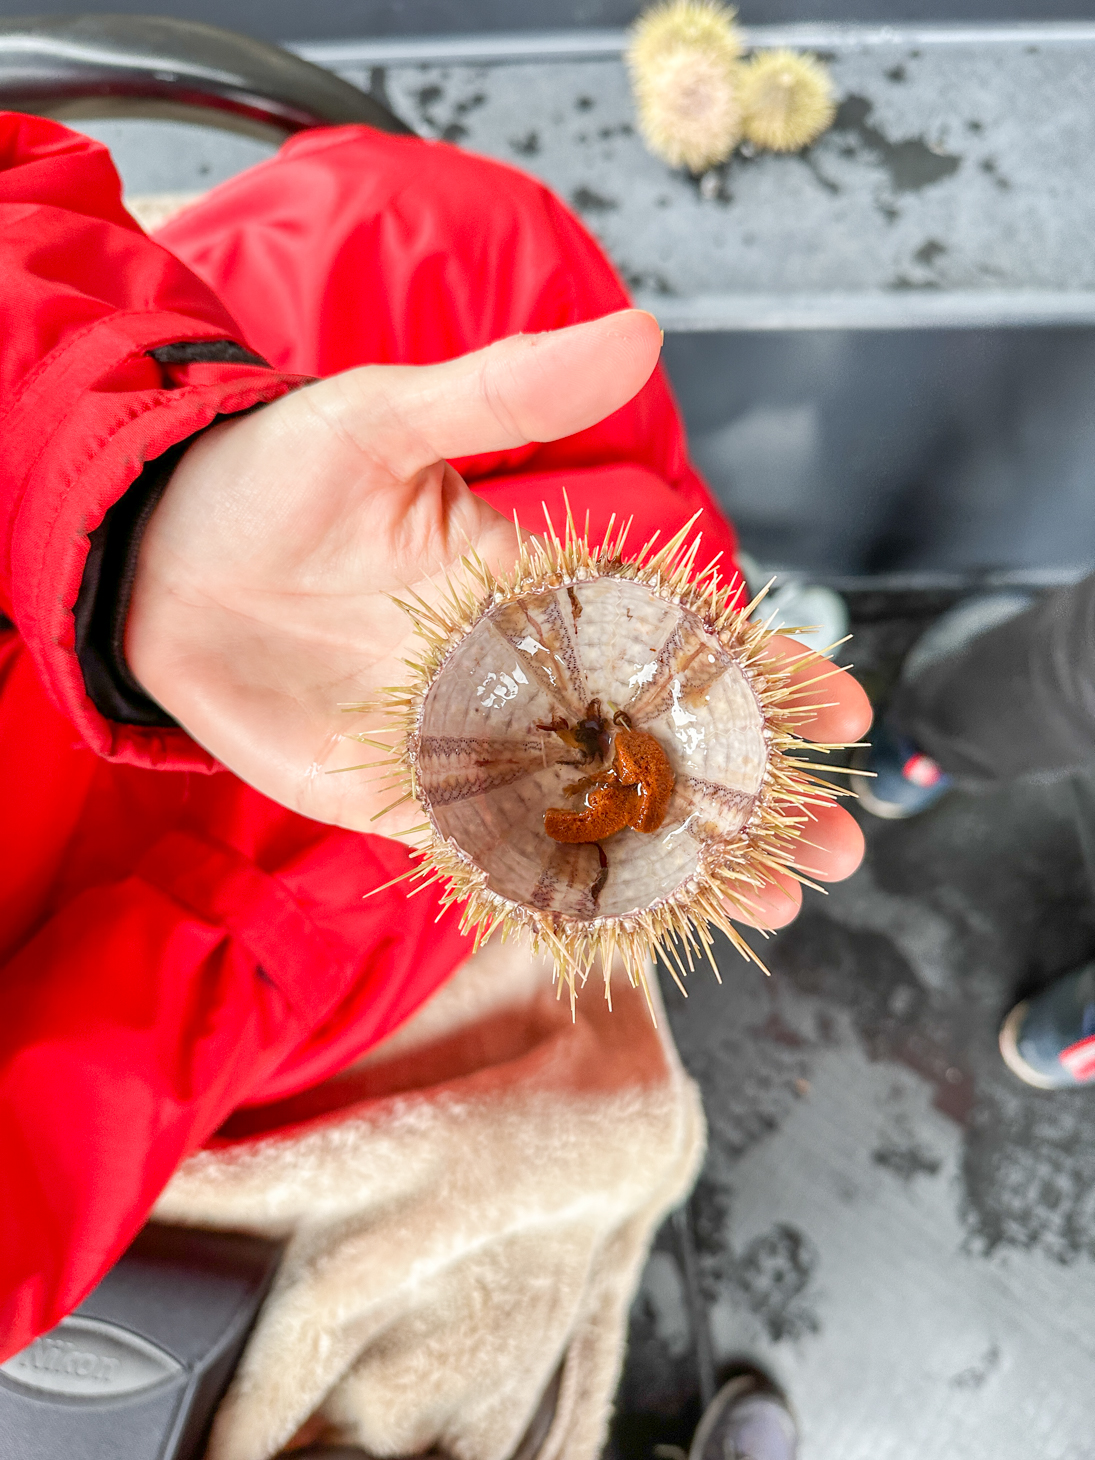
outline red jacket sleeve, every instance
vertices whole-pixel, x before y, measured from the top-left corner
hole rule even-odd
[[[404,882],[364,898],[411,868],[409,853],[396,842],[323,825],[275,805],[228,773],[198,776],[111,764],[74,743],[70,722],[46,698],[25,647],[11,629],[0,633],[0,1179],[0,1363],[79,1304],[136,1233],[173,1169],[244,1102],[269,1103],[330,1075],[396,1027],[441,983],[470,948],[455,908],[443,914],[432,890],[411,897]]]
[[[158,838],[127,874],[89,876],[82,892],[53,888],[85,797],[69,782],[82,763],[102,765],[72,737],[102,757],[143,766],[213,769],[212,761],[180,730],[145,730],[107,723],[87,700],[74,649],[74,608],[91,532],[149,461],[223,415],[274,399],[300,379],[252,365],[160,366],[147,352],[163,344],[242,338],[239,328],[210,290],[164,248],[148,239],[122,207],[119,180],[105,148],[52,122],[0,112],[0,610],[15,622],[26,652],[2,634],[0,743],[6,748],[0,924],[0,987],[0,1359],[19,1349],[76,1304],[133,1235],[172,1169],[363,981],[362,944],[337,926],[361,899],[359,885],[339,899],[316,896],[311,914],[279,875],[213,838],[178,832]],[[319,828],[307,889],[329,881],[334,849]],[[28,652],[35,669],[22,696],[10,681]],[[97,822],[103,860],[109,860],[111,828]],[[357,879],[376,880],[376,871],[353,863]]]
[[[167,250],[146,237],[122,206],[120,180],[104,147],[51,121],[0,112],[0,312],[4,321],[0,375],[0,610],[15,620],[48,693],[75,725],[83,741],[100,755],[137,764],[211,769],[210,758],[179,729],[150,730],[107,723],[87,699],[75,655],[73,610],[91,532],[149,461],[206,426],[216,417],[271,400],[299,383],[300,379],[257,366],[232,364],[159,365],[147,352],[159,346],[185,341],[242,340],[239,327],[213,293]]]
[[[66,905],[3,968],[3,1027],[0,1033],[0,1169],[4,1195],[0,1223],[0,1362],[54,1325],[81,1300],[131,1241],[174,1168],[237,1104],[241,1086],[274,1067],[303,1023],[276,982],[285,953],[267,975],[257,953],[277,930],[295,953],[318,936],[289,905],[278,884],[223,848],[193,842],[184,849],[187,858],[231,874],[218,902],[207,885],[191,891],[189,906],[158,885],[180,854],[169,841],[152,849],[152,881],[139,873],[86,891]],[[221,926],[225,896],[231,897],[235,936]]]
[[[337,1013],[361,1043],[399,1023],[422,997],[421,942],[429,932],[435,984],[459,960],[465,943],[452,916],[438,932],[432,925],[433,905],[407,907],[403,898],[362,900],[361,887],[407,869],[404,849],[346,832],[322,833],[272,874],[223,841],[181,829],[159,838],[129,875],[85,890],[57,910],[2,968],[0,1043],[0,1363],[24,1347],[78,1304],[132,1240],[177,1164],[203,1143],[249,1095],[278,1093],[278,1069]]]

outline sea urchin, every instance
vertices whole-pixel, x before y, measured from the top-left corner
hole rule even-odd
[[[701,950],[711,958],[712,926],[722,930],[745,956],[758,960],[730,921],[749,910],[751,896],[774,874],[788,874],[812,810],[842,794],[795,757],[799,728],[815,711],[812,691],[791,678],[808,654],[780,660],[770,653],[771,632],[754,618],[737,579],[723,583],[717,562],[696,573],[699,537],[689,540],[690,523],[657,553],[652,542],[629,560],[624,557],[627,531],[610,526],[600,546],[590,546],[569,517],[562,541],[550,524],[543,540],[520,535],[519,559],[511,574],[497,575],[472,553],[433,605],[414,595],[403,603],[420,641],[407,684],[385,690],[380,703],[343,708],[381,713],[385,729],[349,737],[389,752],[379,763],[403,801],[416,799],[426,816],[414,830],[419,863],[409,875],[421,886],[441,882],[443,903],[464,902],[464,926],[477,928],[477,939],[524,930],[554,957],[557,974],[573,994],[599,956],[607,979],[615,954],[621,955],[633,983],[644,984],[649,957],[658,950],[682,976]]]
[[[627,54],[641,132],[651,151],[673,166],[683,166],[697,174],[728,158],[741,139],[743,119],[737,84],[741,47],[734,21],[734,11],[712,0],[670,0],[645,12],[635,25]]]
[[[757,53],[740,72],[739,85],[745,135],[755,146],[779,152],[797,151],[811,143],[831,125],[835,115],[830,78],[824,67],[813,57],[784,49]]]

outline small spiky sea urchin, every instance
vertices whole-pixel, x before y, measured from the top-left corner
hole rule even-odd
[[[635,24],[627,55],[642,137],[653,152],[673,166],[683,166],[697,174],[728,158],[742,137],[743,116],[738,91],[738,60],[742,48],[734,22],[734,11],[712,0],[670,0],[645,12]]]
[[[745,136],[757,147],[783,152],[798,151],[811,143],[832,124],[835,114],[831,81],[825,68],[813,57],[784,49],[756,54],[739,72],[739,90]]]
[[[554,958],[557,974],[573,995],[599,956],[606,979],[617,953],[633,982],[644,986],[649,956],[658,951],[682,976],[701,950],[711,961],[711,926],[721,929],[745,956],[759,962],[730,919],[748,912],[751,896],[775,873],[804,879],[790,866],[812,809],[842,794],[796,758],[797,728],[817,710],[791,676],[805,655],[779,661],[768,653],[772,633],[754,619],[737,580],[723,583],[716,562],[696,573],[699,538],[688,540],[690,523],[657,553],[652,542],[625,560],[626,527],[592,547],[569,518],[562,541],[550,524],[543,540],[520,536],[519,560],[510,575],[497,575],[471,554],[434,606],[413,595],[400,605],[412,619],[420,644],[407,684],[386,690],[377,704],[342,707],[380,714],[384,729],[347,737],[388,752],[375,766],[393,781],[397,804],[416,799],[427,819],[409,833],[421,863],[409,874],[421,887],[440,881],[445,905],[464,902],[464,926],[485,937],[524,930]],[[613,802],[610,821],[599,820],[606,802]],[[587,816],[590,834],[573,830]]]

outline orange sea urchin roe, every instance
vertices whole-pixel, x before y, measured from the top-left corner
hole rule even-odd
[[[614,768],[619,780],[625,785],[638,787],[639,810],[629,823],[636,831],[649,834],[657,831],[663,822],[673,792],[675,781],[667,756],[658,741],[647,732],[628,730],[617,733],[615,740],[615,755]]]
[[[550,807],[545,814],[545,831],[554,841],[570,843],[590,843],[608,837],[628,826],[647,834],[657,831],[663,822],[674,787],[674,777],[666,754],[656,739],[644,731],[622,730],[615,736],[613,765],[603,774],[589,783],[584,808],[575,812]]]
[[[633,814],[638,810],[638,797],[634,788],[613,784],[593,786],[586,794],[584,808],[577,811],[549,808],[545,811],[545,830],[548,836],[557,842],[570,843],[592,843],[608,837],[630,825]]]

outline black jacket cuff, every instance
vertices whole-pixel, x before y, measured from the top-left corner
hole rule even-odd
[[[178,723],[146,693],[130,671],[124,655],[125,628],[143,532],[180,459],[195,438],[188,438],[148,465],[89,537],[90,547],[75,608],[76,652],[89,698],[104,717],[115,722],[148,727],[170,727]]]
[[[107,511],[102,522],[89,536],[89,550],[74,611],[76,652],[89,698],[104,717],[115,722],[145,727],[172,727],[178,724],[143,688],[129,670],[124,651],[125,629],[143,533],[179,461],[201,431],[147,464],[122,498]],[[148,352],[162,365],[178,365],[206,362],[244,363],[269,368],[266,361],[231,340],[175,343]]]

